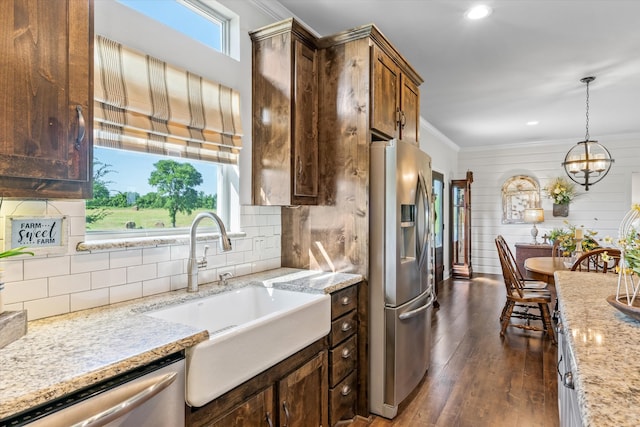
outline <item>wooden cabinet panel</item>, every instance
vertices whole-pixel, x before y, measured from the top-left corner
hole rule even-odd
[[[398,136],[398,127],[397,114],[400,104],[398,86],[400,79],[400,72],[398,68],[395,64],[381,49],[374,45],[372,48],[372,67],[371,122],[371,128],[389,137],[394,137]]]
[[[331,303],[332,310],[331,312],[332,320],[356,308],[357,306],[357,286],[351,286],[336,292],[331,295],[332,300]]]
[[[245,427],[268,426],[275,425],[274,396],[273,387],[270,387],[265,390],[251,397],[248,400],[214,422],[206,425],[212,427]]]
[[[418,86],[405,76],[402,74],[401,83],[401,93],[400,97],[401,103],[401,121],[400,125],[401,129],[401,138],[403,141],[413,143],[417,145],[419,144],[419,122],[420,116],[419,91]]]
[[[278,205],[283,206],[316,204],[318,191],[318,57],[314,38],[299,24],[290,19],[252,32],[253,62],[252,95],[253,99],[252,138],[252,197],[254,205]]]
[[[357,343],[356,336],[354,335],[343,343],[333,348],[329,352],[329,383],[330,387],[335,387],[337,383],[343,379],[348,374],[356,368],[357,358]]]
[[[12,197],[86,198],[91,196],[92,162],[92,98],[93,0],[41,0],[37,1],[2,1],[0,7],[0,37],[3,53],[0,57],[0,89],[4,102],[0,112],[0,195]]]
[[[330,425],[333,426],[341,421],[355,418],[356,386],[356,371],[354,371],[334,388],[331,389],[329,401],[330,409]]]
[[[302,427],[325,426],[328,421],[328,406],[327,402],[328,388],[327,363],[327,352],[323,351],[301,367],[279,382],[279,399],[280,425],[291,427]]]
[[[330,341],[330,346],[334,346],[355,333],[357,329],[357,313],[353,311],[333,321],[332,322],[329,343]]]
[[[317,131],[318,109],[317,51],[298,41],[294,41],[295,49],[294,65],[295,71],[294,81],[295,87],[293,114],[294,118],[294,131],[293,135],[294,145],[293,155],[294,185],[294,196],[309,197],[316,197],[318,192],[318,138]]]

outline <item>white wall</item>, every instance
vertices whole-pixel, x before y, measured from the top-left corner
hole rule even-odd
[[[479,149],[462,149],[459,154],[458,173],[461,177],[468,169],[474,172],[474,182],[472,186],[472,263],[474,272],[501,274],[494,242],[496,236],[501,233],[513,249],[516,242],[531,242],[531,224],[502,224],[501,187],[505,180],[514,175],[528,175],[538,180],[542,189],[550,178],[566,174],[561,164],[566,154],[579,139],[571,141],[550,141],[538,143],[515,144],[507,146],[484,147]],[[565,219],[574,225],[581,225],[597,231],[599,239],[608,236],[616,237],[619,223],[631,206],[632,172],[640,172],[640,153],[639,134],[595,138],[607,147],[615,161],[608,175],[600,182],[591,187],[588,192],[578,185],[580,196],[570,204],[570,212],[567,218],[552,216],[552,201],[541,194],[542,205],[546,220],[538,226],[540,236],[557,227],[562,227]]]
[[[0,226],[8,215],[27,215],[62,214],[68,218],[68,245],[66,253],[24,258],[11,258],[0,263],[5,283],[4,302],[8,310],[27,309],[30,320],[113,303],[185,287],[187,282],[186,267],[188,249],[186,244],[158,245],[141,248],[105,250],[88,252],[75,252],[76,244],[85,240],[85,209],[83,200],[5,200],[0,211]],[[275,21],[262,10],[245,1],[223,0],[219,1],[240,16],[240,61],[228,58],[112,0],[97,0],[95,4],[95,33],[103,35],[233,88],[240,92],[244,134],[239,169],[240,202],[250,202],[251,170],[251,43],[247,32]],[[237,223],[246,236],[232,239],[233,252],[217,253],[216,242],[209,242],[211,248],[208,267],[201,272],[199,282],[217,280],[218,274],[229,271],[238,276],[280,267],[280,208],[244,206],[234,210],[235,216],[230,222]],[[4,227],[0,227],[0,245],[4,245]],[[202,254],[202,243],[197,253]]]
[[[451,268],[450,263],[450,243],[449,232],[450,228],[449,219],[449,193],[450,189],[449,184],[452,179],[459,179],[465,175],[458,176],[458,157],[459,147],[425,120],[421,118],[420,127],[420,148],[432,157],[432,170],[440,173],[444,175],[444,201],[443,206],[444,210],[443,214],[444,230],[443,242],[444,256],[444,279],[449,277]]]

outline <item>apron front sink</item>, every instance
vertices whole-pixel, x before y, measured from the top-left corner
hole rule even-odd
[[[330,329],[330,296],[325,294],[313,294],[256,286],[248,286],[243,288],[189,301],[165,308],[145,313],[149,316],[208,330],[211,339],[187,349],[186,401],[189,406],[200,407],[328,334]]]

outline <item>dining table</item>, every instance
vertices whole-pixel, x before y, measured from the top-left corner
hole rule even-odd
[[[528,276],[533,279],[543,281],[549,284],[555,284],[554,279],[554,272],[561,270],[570,270],[570,265],[568,268],[565,263],[566,259],[559,257],[532,257],[525,260],[524,265]]]

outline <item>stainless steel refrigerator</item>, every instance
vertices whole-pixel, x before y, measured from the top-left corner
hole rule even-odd
[[[432,305],[434,300],[433,280],[432,209],[432,182],[430,157],[414,145],[400,141],[374,141],[371,146],[370,179],[370,272],[369,276],[370,296],[369,307],[370,411],[387,418],[395,417],[399,405],[411,392],[425,375],[429,366]]]

